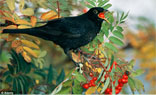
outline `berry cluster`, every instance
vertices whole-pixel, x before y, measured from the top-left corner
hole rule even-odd
[[[123,85],[127,83],[128,82],[128,78],[129,72],[127,70],[124,75],[123,75],[121,79],[118,80],[118,84],[115,88],[115,93],[118,94],[119,94],[122,89]],[[112,94],[112,89],[111,88],[107,88],[105,91],[105,94]]]
[[[94,86],[92,87],[96,86],[95,83],[95,82],[97,79],[97,77],[94,77],[93,73],[88,74],[91,75],[89,76],[93,78],[88,82],[90,83],[84,83],[82,86],[83,88],[88,89],[88,88]]]

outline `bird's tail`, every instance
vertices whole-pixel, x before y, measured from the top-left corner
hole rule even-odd
[[[18,33],[16,34],[22,33],[20,34],[25,34],[34,35],[32,34],[37,33],[35,32],[40,29],[35,28],[29,28],[27,29],[4,29],[2,33],[6,33],[13,34]]]

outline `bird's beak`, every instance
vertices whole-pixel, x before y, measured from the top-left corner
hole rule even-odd
[[[105,13],[109,11],[104,11],[98,14],[98,16],[99,18],[104,19],[107,23],[111,24],[110,23],[105,16]]]

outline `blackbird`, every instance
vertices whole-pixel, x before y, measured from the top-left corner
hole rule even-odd
[[[61,46],[64,50],[65,54],[73,61],[76,66],[79,65],[73,59],[71,55],[70,50],[75,50],[82,46],[86,45],[94,39],[100,31],[102,23],[105,19],[106,22],[107,20],[104,15],[107,11],[101,7],[96,7],[92,8],[87,12],[81,15],[72,17],[65,17],[52,20],[44,22],[39,22],[42,23],[46,23],[45,25],[38,27],[31,28],[25,29],[5,29],[4,28],[3,33],[17,33],[28,34],[34,36],[39,37],[46,40],[52,41],[57,44]]]

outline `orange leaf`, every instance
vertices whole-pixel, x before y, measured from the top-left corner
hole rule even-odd
[[[17,19],[15,23],[17,24],[21,24],[30,25],[32,24],[25,20],[18,19],[18,21]]]
[[[36,24],[37,20],[37,18],[35,16],[31,16],[31,24],[33,28]]]
[[[28,62],[29,64],[31,62],[31,58],[29,57],[25,51],[23,52],[22,53],[23,58],[24,56],[24,60]]]
[[[56,15],[48,19],[49,20],[55,19],[59,17]]]
[[[2,28],[5,29],[17,29],[17,26],[15,25],[9,25],[9,26]]]
[[[17,46],[21,45],[21,41],[19,40],[14,40],[11,45],[12,48],[19,47]]]
[[[9,34],[7,40],[8,41],[12,41],[16,39],[17,36],[18,38],[19,34]]]
[[[48,20],[49,18],[57,16],[57,13],[54,11],[51,11],[44,13],[41,15],[41,19],[44,20]]]
[[[16,48],[16,53],[18,54],[23,52],[23,48],[24,47],[20,46]]]
[[[23,49],[33,56],[37,58],[39,56],[35,53],[37,52],[34,52],[31,48],[27,47],[24,46]]]
[[[3,17],[1,18],[12,22],[15,23],[15,20],[12,18],[7,17]]]

